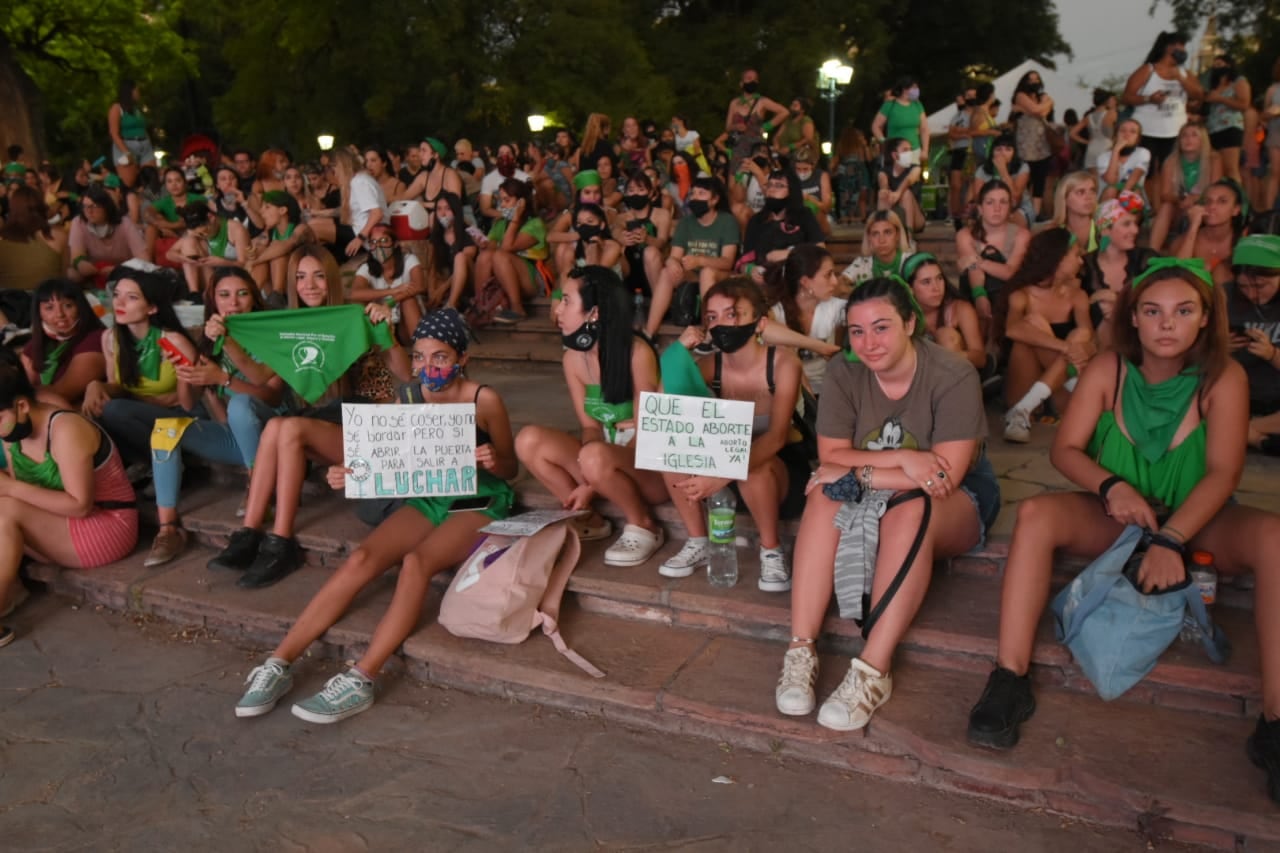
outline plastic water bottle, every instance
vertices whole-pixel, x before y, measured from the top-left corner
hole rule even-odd
[[[648,316],[645,307],[645,302],[643,292],[640,288],[634,290],[633,303],[633,329],[643,331],[647,323]]]
[[[711,585],[721,587],[732,587],[738,581],[738,571],[735,524],[736,514],[736,501],[733,491],[726,486],[708,500],[709,555],[708,564],[708,580]]]
[[[1199,593],[1207,611],[1209,611],[1216,600],[1218,577],[1212,553],[1204,551],[1194,551],[1188,569],[1192,585]],[[1183,627],[1180,632],[1180,639],[1185,642],[1200,644],[1203,639],[1203,632],[1189,610],[1184,615]]]

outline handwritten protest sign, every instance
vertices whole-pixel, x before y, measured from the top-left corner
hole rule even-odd
[[[345,495],[349,498],[385,498],[473,496],[477,491],[476,472],[475,404],[378,405],[342,404],[345,466],[353,470],[346,478]]]
[[[745,481],[748,474],[752,426],[755,404],[749,401],[739,401],[642,392],[640,399],[641,406],[636,443],[636,467],[642,469],[701,475]]]

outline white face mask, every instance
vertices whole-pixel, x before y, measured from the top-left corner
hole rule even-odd
[[[913,164],[912,152],[898,152],[895,156],[895,160],[899,166],[905,169],[911,167]]]

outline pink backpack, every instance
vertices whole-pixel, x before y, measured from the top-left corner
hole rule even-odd
[[[593,677],[604,677],[604,673],[567,646],[558,629],[560,603],[570,577],[582,552],[577,534],[566,521],[546,526],[530,537],[487,536],[457,571],[442,601],[439,616],[439,623],[455,636],[512,644],[523,642],[535,628],[541,627],[560,653]]]

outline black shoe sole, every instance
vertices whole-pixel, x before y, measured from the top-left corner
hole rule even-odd
[[[238,571],[242,572],[248,569],[248,564],[241,566],[223,562],[219,558],[214,558],[207,563],[207,569],[215,571]]]
[[[1246,742],[1246,750],[1249,760],[1257,767],[1264,770],[1267,774],[1267,784],[1268,794],[1273,802],[1280,804],[1280,773],[1273,774],[1263,757],[1261,751],[1256,745],[1255,736],[1251,735]]]
[[[967,739],[973,745],[986,748],[1000,750],[1007,750],[1013,748],[1019,742],[1020,736],[1019,727],[1033,716],[1036,706],[1033,699],[1027,711],[1013,722],[1011,726],[1005,729],[997,731],[989,731],[977,729],[970,725],[967,730]]]
[[[300,555],[297,564],[289,567],[283,571],[274,572],[269,575],[261,574],[247,573],[237,581],[237,586],[246,589],[259,589],[273,585],[302,567],[306,561]]]

